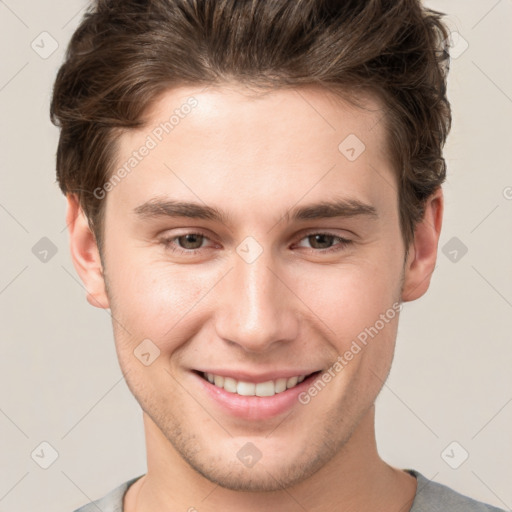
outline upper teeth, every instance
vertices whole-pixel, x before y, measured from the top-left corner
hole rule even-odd
[[[295,386],[305,379],[305,375],[291,377],[289,378],[281,378],[260,383],[253,383],[235,380],[235,379],[209,373],[203,373],[208,381],[218,387],[222,388],[228,392],[246,396],[261,396],[259,397],[273,396],[274,394],[282,392]]]

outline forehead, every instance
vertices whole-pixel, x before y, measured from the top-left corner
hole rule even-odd
[[[378,145],[380,150],[387,151],[384,141],[383,107],[376,95],[360,95],[355,98],[359,106],[334,91],[321,87],[307,86],[259,91],[238,85],[225,84],[200,88],[181,87],[165,91],[155,98],[145,113],[145,126],[140,130],[130,132],[134,138],[172,120],[172,132],[180,126],[178,132],[190,131],[207,136],[201,142],[203,147],[211,141],[218,148],[225,144],[232,145],[242,139],[247,147],[251,143],[255,146],[272,138],[275,142],[274,147],[283,147],[286,143],[299,144],[304,137],[315,143],[322,137],[327,145],[339,136],[346,135],[352,130],[372,146]],[[129,146],[130,134],[124,140]],[[303,147],[315,149],[315,145]],[[188,108],[192,102],[194,107]]]
[[[150,197],[179,191],[191,199],[204,198],[217,204],[227,195],[234,206],[239,199],[240,207],[250,198],[255,206],[260,194],[260,207],[270,206],[272,200],[298,202],[301,194],[320,195],[331,190],[339,196],[355,197],[365,202],[379,201],[394,177],[387,154],[382,107],[378,100],[367,96],[357,98],[365,108],[360,108],[323,88],[311,87],[280,89],[257,93],[241,87],[224,85],[215,87],[180,87],[169,90],[159,96],[145,114],[145,124],[141,129],[127,131],[119,139],[116,164],[129,170],[130,177],[113,191],[113,195],[124,194],[127,201],[135,202],[142,195]],[[150,147],[143,157],[133,157],[143,146]]]

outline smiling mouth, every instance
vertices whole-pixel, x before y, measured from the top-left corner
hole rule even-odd
[[[259,383],[248,382],[201,371],[196,371],[198,375],[213,385],[224,390],[229,393],[236,394],[242,396],[248,396],[269,397],[286,391],[293,388],[305,380],[317,375],[322,371],[317,371],[307,375],[299,375],[287,378],[284,377]]]

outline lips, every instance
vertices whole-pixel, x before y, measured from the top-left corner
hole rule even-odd
[[[311,386],[322,370],[302,373],[293,370],[279,373],[275,372],[257,375],[240,372],[232,372],[225,370],[206,371],[202,370],[194,370],[189,373],[193,378],[189,385],[196,387],[220,412],[252,422],[264,421],[286,413],[293,407],[302,406],[298,399],[299,395]],[[291,386],[283,391],[275,391],[282,388],[284,378],[287,386],[289,378]],[[217,376],[217,384],[222,383],[222,388],[214,383]],[[208,381],[208,374],[213,378],[213,382]],[[298,382],[300,376],[304,376],[303,382]],[[263,396],[256,395],[257,389]]]

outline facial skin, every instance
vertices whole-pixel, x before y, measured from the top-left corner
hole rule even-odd
[[[230,370],[256,374],[289,371],[297,375],[327,369],[350,348],[353,341],[398,302],[418,299],[428,288],[435,263],[443,209],[442,191],[438,190],[427,202],[424,221],[418,225],[407,259],[400,229],[396,180],[388,158],[379,102],[367,98],[368,111],[359,109],[320,89],[280,90],[257,97],[234,85],[207,89],[184,87],[167,91],[152,108],[145,128],[121,135],[117,162],[119,166],[143,145],[150,131],[193,95],[199,104],[106,196],[103,262],[75,197],[68,196],[72,260],[87,289],[90,304],[111,309],[117,354],[125,377],[144,414],[149,472],[126,493],[125,508],[128,512],[186,510],[193,506],[202,512],[220,510],[334,510],[341,501],[351,510],[398,510],[412,501],[416,488],[415,478],[384,463],[376,452],[374,428],[374,402],[391,368],[399,315],[395,315],[306,406],[297,402],[283,413],[268,418],[238,417],[227,412],[208,394],[194,370]],[[154,199],[191,202],[223,211],[226,223],[211,219],[139,215],[133,210]],[[374,208],[377,214],[292,220],[294,208],[342,199],[358,201]],[[366,150],[354,161],[349,161],[337,147],[351,133],[365,143]],[[147,338],[159,348],[161,354],[147,367],[134,354],[134,350]],[[236,454],[251,442],[262,456],[252,468],[244,465]],[[237,250],[249,236],[263,252],[249,264]],[[205,238],[180,238],[186,234],[201,233]],[[352,240],[346,246],[336,236]],[[323,239],[307,235],[330,234]],[[167,248],[162,239],[173,238]]]

